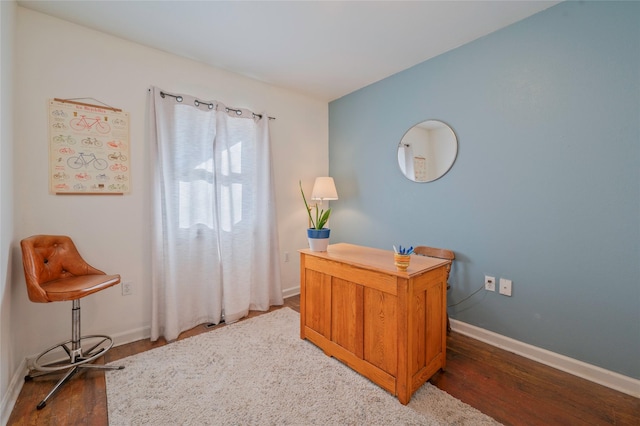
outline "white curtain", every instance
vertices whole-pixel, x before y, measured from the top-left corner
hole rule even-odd
[[[188,95],[169,95],[154,86],[149,92],[151,159],[153,171],[152,299],[151,339],[156,340],[161,336],[173,341],[182,332],[202,323],[234,322],[246,315],[249,310],[267,310],[269,306],[283,304],[280,278],[278,242],[269,135],[269,119],[265,113],[260,118],[246,110],[230,111],[219,102],[204,102]]]
[[[397,155],[398,155],[398,162],[402,171],[404,175],[412,179],[414,178],[413,150],[411,144],[401,144],[399,147]]]

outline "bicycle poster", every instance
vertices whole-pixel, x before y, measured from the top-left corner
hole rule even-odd
[[[83,103],[56,99],[51,99],[49,105],[50,192],[57,194],[121,194],[130,193],[129,114],[118,109]]]

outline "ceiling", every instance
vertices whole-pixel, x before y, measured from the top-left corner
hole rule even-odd
[[[144,45],[188,58],[327,101],[333,100],[532,15],[560,2],[535,0],[487,1],[194,1],[103,1],[95,0],[73,1],[41,1],[21,0],[19,5]]]

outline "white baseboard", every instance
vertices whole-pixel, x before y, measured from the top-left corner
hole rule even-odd
[[[296,287],[294,287],[282,290],[282,294],[285,299],[289,297],[291,297],[300,294],[300,287],[298,286]]]
[[[0,405],[0,424],[7,425],[9,419],[24,383],[24,378],[27,373],[27,362],[24,358],[21,363],[14,373],[8,387],[5,395],[3,395]]]
[[[150,338],[150,326],[135,329],[124,332],[113,334],[110,335],[114,342],[114,346],[118,346],[136,341]]]
[[[521,342],[475,326],[450,318],[451,329],[459,333],[491,345],[514,353],[571,374],[635,397],[640,399],[640,380],[636,379],[614,372],[559,354]]]

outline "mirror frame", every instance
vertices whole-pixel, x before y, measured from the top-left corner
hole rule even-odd
[[[409,128],[403,135],[400,141],[397,145],[396,160],[399,168],[404,177],[413,182],[420,183],[426,183],[436,181],[448,173],[453,166],[457,158],[459,146],[459,143],[457,135],[451,126],[447,123],[438,119],[427,119],[416,124]],[[425,180],[417,180],[408,176],[405,170],[401,165],[400,150],[404,147],[410,146],[409,142],[405,142],[405,139],[409,133],[417,127],[424,125],[430,122],[435,122],[440,124],[437,127],[447,128],[453,136],[453,140],[454,146],[451,154],[448,155],[443,162],[442,170],[439,175],[432,177],[428,176]],[[425,141],[426,145],[430,141]],[[446,141],[445,141],[445,143],[451,143]]]

